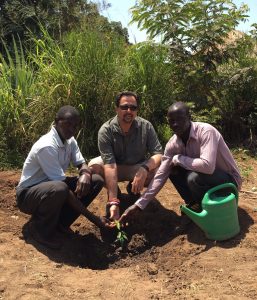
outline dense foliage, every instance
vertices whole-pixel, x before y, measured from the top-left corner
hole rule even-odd
[[[133,8],[133,19],[143,28],[147,30],[151,37],[161,36],[162,42],[169,47],[169,60],[174,65],[171,69],[173,89],[172,93],[174,98],[192,103],[197,119],[210,122],[217,126],[224,133],[226,138],[231,142],[237,143],[244,142],[248,139],[253,143],[257,122],[256,113],[257,105],[256,82],[256,24],[252,24],[254,29],[249,36],[235,30],[236,26],[247,18],[247,6],[243,5],[239,8],[230,0],[198,0],[194,1],[172,0],[141,0]]]
[[[257,121],[257,37],[255,24],[251,33],[245,34],[234,30],[239,21],[246,18],[247,7],[237,8],[231,1],[213,0],[184,1],[180,0],[151,0],[137,1],[137,5],[132,9],[134,21],[149,31],[150,37],[159,36],[159,43],[151,41],[129,45],[127,32],[120,23],[110,22],[99,14],[96,6],[85,1],[52,1],[51,6],[57,8],[59,24],[55,23],[49,6],[43,18],[44,10],[35,9],[40,5],[50,5],[48,1],[2,1],[0,13],[0,24],[5,24],[2,28],[2,50],[0,54],[0,130],[1,134],[0,155],[2,167],[6,163],[20,165],[34,141],[49,128],[59,107],[66,104],[74,105],[81,111],[82,127],[77,137],[83,153],[88,158],[97,155],[97,132],[102,123],[115,114],[113,100],[116,93],[122,90],[134,90],[141,96],[140,115],[150,120],[154,125],[163,144],[167,141],[171,134],[166,122],[166,112],[169,105],[178,100],[187,101],[192,106],[194,119],[210,122],[221,130],[228,142],[256,149]],[[31,10],[24,10],[24,15],[33,10],[39,14],[30,23],[16,11],[11,14],[10,2],[24,6],[31,5]],[[65,17],[63,11],[59,9],[61,4],[69,8]],[[80,19],[71,17],[83,15]]]
[[[128,34],[127,29],[122,27],[120,22],[108,22],[107,19],[101,16],[95,3],[85,0],[56,0],[52,1],[44,0],[2,0],[0,3],[0,38],[5,41],[5,45],[10,45],[12,41],[13,36],[18,37],[25,44],[31,32],[37,37],[41,37],[41,27],[44,27],[52,37],[60,40],[65,33],[79,27],[83,23],[89,23],[92,27],[97,26],[98,30],[115,31],[124,36],[127,42],[128,40]],[[0,44],[3,48],[2,42]]]

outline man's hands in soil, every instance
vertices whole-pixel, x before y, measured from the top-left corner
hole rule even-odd
[[[112,229],[116,227],[116,226],[115,222],[112,221],[105,217],[99,217],[95,223],[95,226],[96,224],[99,228],[108,229]]]

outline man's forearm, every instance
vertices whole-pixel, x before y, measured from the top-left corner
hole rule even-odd
[[[162,162],[153,179],[147,189],[141,197],[137,200],[135,204],[141,209],[143,210],[148,204],[157,194],[163,186],[169,176],[170,172],[170,158],[168,157],[163,157],[163,158]]]
[[[147,162],[145,164],[149,169],[149,171],[153,170],[159,167],[161,162],[162,154],[156,154],[152,156],[151,156]]]
[[[206,174],[213,174],[213,173],[215,169],[215,161],[213,158],[208,160],[203,158],[193,158],[185,156],[180,154],[181,155],[175,155],[173,159],[175,165],[181,166],[181,167],[191,171],[200,172]]]
[[[117,198],[117,191],[118,193],[117,186],[118,181],[117,176],[117,168],[116,164],[108,164],[104,166],[105,182],[108,193],[108,196],[109,200],[116,198]]]
[[[69,192],[69,197],[68,195],[67,201],[72,208],[78,213],[83,215],[84,216],[90,221],[96,225],[99,226],[99,218],[89,211],[82,203],[82,202],[77,199],[71,190]]]

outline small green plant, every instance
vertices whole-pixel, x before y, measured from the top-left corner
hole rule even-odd
[[[126,232],[121,229],[121,225],[119,221],[115,221],[115,224],[118,231],[117,237],[115,242],[119,242],[121,246],[122,247],[123,247],[126,240],[128,240]]]

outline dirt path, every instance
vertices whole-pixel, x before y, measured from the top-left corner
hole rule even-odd
[[[14,188],[21,173],[16,171],[0,172],[0,185],[1,189],[0,204],[0,299],[110,299],[229,299],[257,299],[257,193],[251,192],[252,187],[257,186],[257,161],[240,159],[239,163],[246,179],[240,196],[238,212],[241,230],[239,235],[227,241],[219,242],[208,240],[203,233],[196,225],[192,224],[187,232],[177,232],[176,227],[179,223],[179,207],[182,202],[171,184],[167,183],[157,197],[158,201],[154,201],[146,210],[138,223],[132,226],[134,234],[129,244],[127,253],[123,253],[113,246],[102,242],[98,229],[82,218],[78,219],[73,225],[74,235],[70,236],[59,236],[65,241],[61,250],[49,250],[30,240],[26,230],[26,224],[29,219],[27,215],[19,212],[15,206]],[[104,214],[105,191],[104,190],[89,208],[98,214]]]

